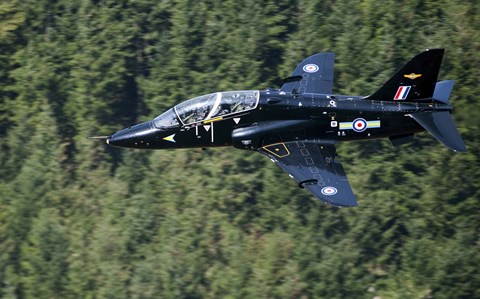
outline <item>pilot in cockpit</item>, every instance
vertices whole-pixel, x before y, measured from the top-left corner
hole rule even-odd
[[[252,95],[246,95],[246,96],[244,101],[246,109],[253,108],[255,106],[256,100],[254,96]]]

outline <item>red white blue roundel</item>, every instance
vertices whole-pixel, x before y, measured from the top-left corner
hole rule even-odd
[[[366,130],[367,126],[367,121],[365,119],[361,118],[356,118],[352,123],[352,127],[354,131],[358,132],[362,132]]]
[[[315,64],[307,64],[303,67],[303,71],[304,71],[308,73],[314,73],[318,71],[319,69],[319,67]]]
[[[323,188],[322,187],[321,193],[324,195],[328,196],[335,195],[337,193],[337,189],[334,187],[328,186]]]

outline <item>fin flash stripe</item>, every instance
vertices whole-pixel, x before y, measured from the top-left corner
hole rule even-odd
[[[407,97],[411,88],[411,86],[400,86],[397,91],[395,95],[394,100],[405,100]]]

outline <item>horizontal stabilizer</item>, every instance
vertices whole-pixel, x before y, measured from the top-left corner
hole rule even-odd
[[[447,104],[455,82],[454,80],[447,80],[443,81],[437,82],[435,88],[433,96],[434,99],[444,103]]]
[[[446,146],[454,151],[458,151],[463,152],[468,151],[455,125],[450,113],[446,111],[442,111],[438,112],[424,112],[414,113],[410,116],[417,121],[422,127],[430,133],[438,140]]]

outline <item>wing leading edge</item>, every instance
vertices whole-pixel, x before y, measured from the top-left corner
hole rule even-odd
[[[259,152],[268,156],[280,167],[294,178],[299,184],[299,186],[308,190],[319,199],[329,204],[340,207],[350,207],[358,205],[343,168],[340,162],[334,145],[326,143],[318,143],[313,140],[303,140],[299,141],[272,144],[260,148]]]

